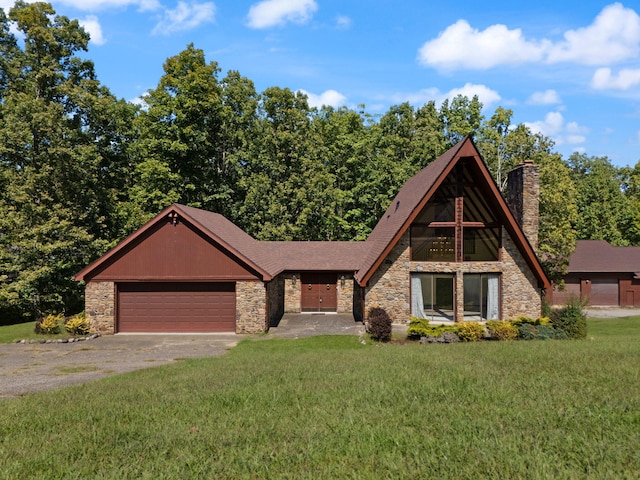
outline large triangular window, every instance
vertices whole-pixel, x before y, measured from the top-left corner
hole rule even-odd
[[[428,202],[411,227],[411,256],[413,261],[457,262],[470,261],[497,261],[499,257],[499,248],[501,244],[501,226],[494,212],[493,202],[489,201],[491,193],[486,187],[476,164],[472,159],[461,159]]]

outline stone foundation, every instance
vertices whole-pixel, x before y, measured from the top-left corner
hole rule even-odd
[[[103,335],[115,333],[115,284],[112,282],[88,282],[85,288],[85,314],[89,324],[90,333]]]

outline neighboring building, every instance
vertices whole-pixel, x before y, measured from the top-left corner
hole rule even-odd
[[[591,306],[640,306],[640,247],[614,247],[604,240],[579,240],[576,244],[576,248],[570,259],[567,274],[564,279],[565,283],[565,290],[559,290],[555,286],[547,292],[547,299],[550,304],[561,305],[571,298],[582,298]]]
[[[522,164],[510,174],[510,198],[524,231],[511,213],[471,139],[466,138],[407,181],[365,242],[263,242],[255,240],[221,215],[177,204],[171,206],[75,276],[86,283],[86,312],[93,331],[104,333],[156,331],[175,332],[234,331],[238,333],[264,332],[286,312],[330,312],[351,313],[360,321],[370,307],[384,307],[396,323],[408,323],[412,315],[440,322],[510,318],[518,314],[540,316],[542,293],[550,284],[524,232],[537,243],[537,166]]]

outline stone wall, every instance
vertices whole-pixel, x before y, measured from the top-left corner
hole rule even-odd
[[[236,284],[236,333],[241,334],[248,334],[261,333],[266,330],[267,320],[267,313],[266,309],[267,303],[267,290],[264,283],[260,281],[238,281]]]
[[[537,250],[538,245],[539,225],[539,167],[530,162],[526,162],[519,165],[508,173],[507,202],[513,214],[533,248]]]
[[[409,233],[405,234],[383,262],[371,279],[365,290],[365,315],[370,307],[382,307],[389,313],[394,323],[408,323],[410,319],[410,276],[411,272],[430,273],[446,273],[455,275],[456,300],[455,311],[457,321],[463,320],[464,304],[464,290],[463,279],[465,273],[495,273],[500,275],[501,287],[501,318],[506,319],[522,314],[536,318],[541,314],[541,298],[536,279],[504,227],[502,233],[502,247],[500,251],[500,261],[486,262],[410,262]]]
[[[502,319],[509,319],[521,314],[536,318],[541,315],[542,303],[541,291],[537,288],[537,281],[519,250],[513,242],[507,232],[503,230],[502,262],[503,267],[502,290]]]
[[[410,273],[409,234],[405,233],[374,274],[365,288],[365,304],[364,311],[365,321],[369,309],[373,307],[380,307],[385,309],[394,323],[408,323],[410,315]]]
[[[102,335],[115,333],[115,286],[113,282],[88,282],[85,288],[85,313],[89,324],[90,332],[94,334],[96,333]]]
[[[287,273],[282,275],[284,283],[284,313],[300,313],[301,309],[301,293],[300,274]]]
[[[354,284],[353,275],[349,274],[338,274],[337,289],[337,313],[353,313],[354,291]]]

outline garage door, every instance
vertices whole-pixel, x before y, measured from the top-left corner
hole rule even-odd
[[[619,298],[618,279],[592,279],[590,298],[590,304],[593,305],[610,306],[619,304]]]
[[[118,332],[235,332],[235,283],[124,283],[118,285]]]

